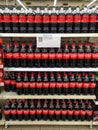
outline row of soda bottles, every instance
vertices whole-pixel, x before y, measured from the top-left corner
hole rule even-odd
[[[66,9],[65,10],[62,6],[60,9],[56,9],[54,6],[52,10],[48,10],[48,8],[40,9],[39,7],[35,10],[31,8],[28,8],[28,10],[24,10],[23,8],[18,9],[15,7],[11,8],[7,6],[4,8],[0,7],[0,32],[14,32],[12,33],[18,32],[22,32],[22,33],[26,32],[33,33],[31,32],[40,33],[58,33],[56,32],[63,33],[73,33],[71,32],[77,33],[81,32],[85,33],[90,32],[98,32],[98,8],[96,7],[87,8],[89,7],[83,7],[82,9],[79,7],[77,7],[73,9],[73,7],[69,7]]]
[[[13,91],[18,92],[16,93],[20,95],[23,94],[29,94],[33,95],[36,94],[40,95],[43,94],[45,95],[50,94],[54,95],[55,94],[65,94],[63,95],[72,94],[78,94],[78,95],[82,94],[86,95],[89,94],[93,95],[95,94],[96,84],[95,74],[93,73],[78,73],[68,73],[64,72],[62,73],[58,72],[52,73],[54,72],[38,72],[34,73],[34,72],[29,73],[25,72],[9,72],[11,73],[6,72],[4,77],[4,81],[5,91]]]
[[[16,120],[16,119],[21,121],[22,120],[30,120],[28,119],[35,120],[47,120],[47,119],[51,121],[54,120],[58,120],[56,121],[63,120],[69,120],[69,121],[73,120],[77,121],[78,120],[84,121],[85,120],[89,121],[92,120],[93,114],[93,109],[94,103],[92,101],[88,100],[63,100],[65,99],[59,100],[52,100],[54,99],[46,100],[48,99],[40,100],[41,99],[35,100],[33,99],[29,101],[27,100],[6,100],[4,108],[5,119],[8,120],[13,119],[11,120]]]
[[[70,46],[69,44],[70,42],[65,43],[61,48],[38,48],[33,45],[33,43],[29,43],[28,46],[25,42],[20,45],[19,42],[17,42],[13,44],[9,43],[5,45],[4,52],[4,66],[7,67],[13,67],[11,66],[18,67],[78,67],[98,67],[98,45],[93,43],[89,43],[85,42],[83,45],[80,41],[78,45],[77,46],[74,40],[73,43],[72,42]]]

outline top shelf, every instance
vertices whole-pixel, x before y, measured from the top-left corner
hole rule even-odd
[[[49,36],[56,37],[98,37],[98,33],[0,33],[0,37],[41,37],[49,35]]]

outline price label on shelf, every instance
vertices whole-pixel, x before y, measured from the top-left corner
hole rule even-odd
[[[59,37],[55,37],[54,35],[50,34],[45,34],[37,36],[37,47],[40,48],[60,48],[61,44],[61,37],[57,36]]]

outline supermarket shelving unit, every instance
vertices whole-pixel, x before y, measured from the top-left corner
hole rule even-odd
[[[43,99],[90,99],[95,100],[96,98],[96,96],[94,95],[85,95],[87,96],[83,95],[17,95],[16,93],[12,92],[2,92],[1,96],[0,98],[3,99],[40,99],[38,98]],[[26,125],[24,124],[29,125],[89,125],[91,129],[92,127],[92,125],[95,124],[91,121],[42,121],[44,120],[38,121],[24,121],[24,120],[20,122],[21,121],[15,121],[9,120],[11,121],[5,121],[5,128],[6,128],[10,125]],[[0,37],[42,37],[46,36],[57,37],[98,37],[98,33],[68,33],[70,34],[66,33],[56,34],[55,33],[53,34],[49,34],[47,33],[48,34],[35,33],[37,34],[33,33],[0,33]],[[57,71],[64,72],[62,71],[71,72],[69,71],[73,72],[77,72],[77,71],[81,72],[85,71],[90,72],[97,72],[98,70],[98,68],[12,68],[14,67],[10,68],[6,67],[5,66],[4,71],[49,71],[47,72],[51,71],[55,71],[53,72]]]

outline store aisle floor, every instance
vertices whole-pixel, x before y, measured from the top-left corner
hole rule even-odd
[[[6,129],[6,128],[3,127],[5,126],[0,126],[0,130],[94,130],[98,130],[98,126],[93,126],[93,128],[91,129],[87,126],[39,126],[41,127],[37,126],[10,126]]]

